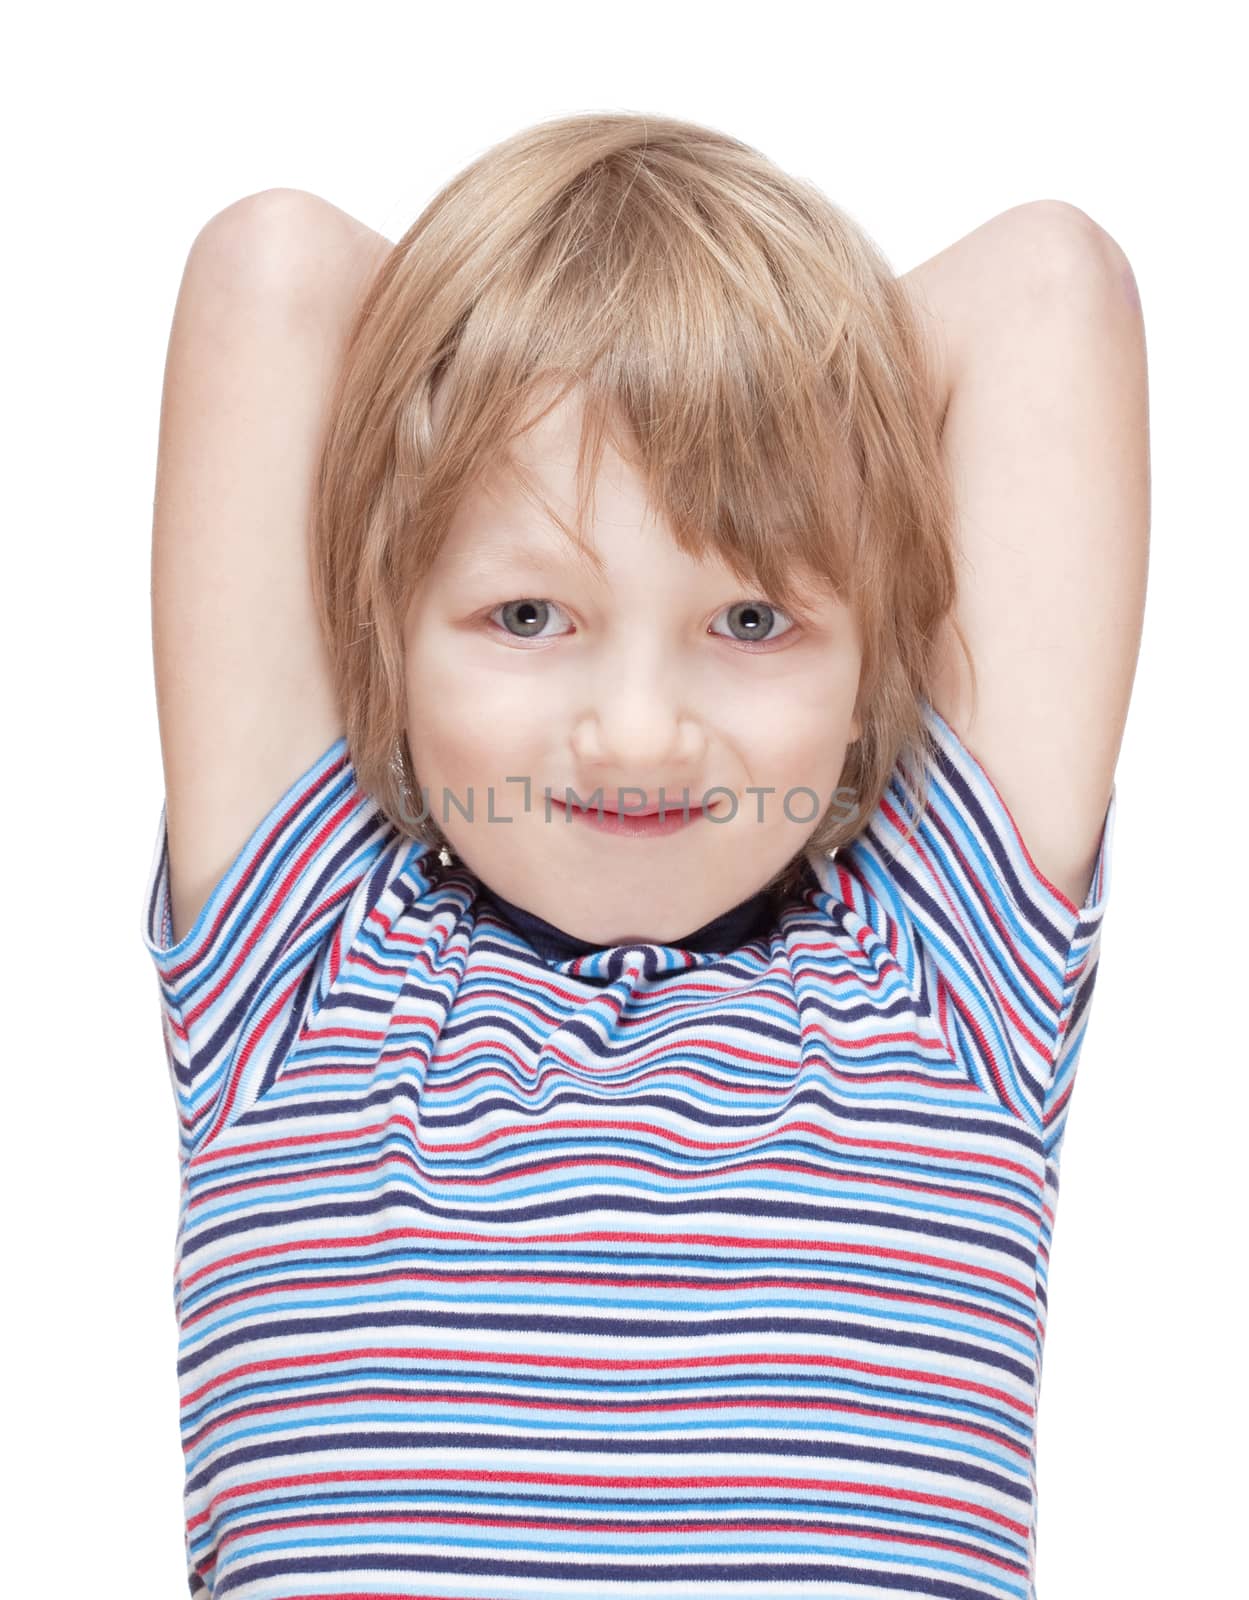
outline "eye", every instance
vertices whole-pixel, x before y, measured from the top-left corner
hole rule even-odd
[[[779,619],[787,617],[785,613],[761,601],[746,601],[729,605],[721,615],[729,616],[732,636],[740,641],[770,643],[783,636],[796,625],[791,621],[779,634],[772,632],[772,624]]]
[[[552,637],[541,633],[545,623],[561,609],[549,602],[541,599],[527,598],[504,603],[489,614],[491,620],[500,612],[503,616],[503,622],[499,625],[514,638]],[[517,631],[513,632],[513,624]]]

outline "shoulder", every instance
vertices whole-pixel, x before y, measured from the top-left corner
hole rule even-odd
[[[1116,804],[1113,789],[1105,808],[1084,892],[1073,898],[1040,868],[1002,791],[976,752],[931,704],[925,703],[923,771],[901,757],[887,789],[862,830],[828,862],[809,857],[823,885],[903,968],[915,999],[928,995],[943,1023],[952,1056],[976,1063],[976,1072],[1006,1104],[1029,1114],[1056,1140],[1060,1133],[1059,1100],[1076,1067],[1099,962],[1101,930],[1109,892]]]

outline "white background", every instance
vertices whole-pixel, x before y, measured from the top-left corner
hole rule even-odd
[[[1079,205],[1114,236],[1133,263],[1145,312],[1151,385],[1154,534],[1144,646],[1118,776],[1119,810],[1099,984],[1066,1137],[1040,1423],[1040,1600],[1175,1600],[1229,1594],[1243,1579],[1243,1328],[1246,979],[1244,806],[1246,647],[1244,121],[1237,115],[1244,59],[1227,35],[1235,12],[1209,3],[1150,11],[1127,5],[675,4],[493,6],[217,4],[41,6],[8,21],[3,116],[9,246],[5,247],[5,679],[10,702],[4,1102],[5,1275],[6,1594],[136,1600],[185,1598],[172,1266],[178,1195],[175,1117],[139,916],[163,792],[148,633],[151,509],[165,344],[186,250],[206,219],[236,198],[271,186],[312,189],[396,240],[438,188],[485,147],[536,121],[576,111],[629,109],[674,115],[724,128],[818,185],[867,229],[901,273],[1007,207],[1048,196]]]

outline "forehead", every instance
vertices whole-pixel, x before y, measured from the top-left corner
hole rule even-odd
[[[473,484],[459,503],[443,551],[449,565],[486,558],[522,557],[549,565],[565,566],[571,560],[602,558],[622,534],[636,538],[648,529],[670,542],[673,556],[687,561],[649,501],[643,477],[624,459],[611,436],[606,436],[587,504],[583,539],[589,553],[584,557],[573,541],[577,531],[579,453],[582,440],[582,406],[575,394],[565,397],[533,425],[515,437],[489,472]]]
[[[609,417],[592,483],[588,483],[584,522],[578,530],[578,471],[585,407],[575,385],[558,398],[545,382],[530,394],[529,415],[547,405],[546,413],[509,440],[491,465],[461,497],[428,577],[499,576],[521,569],[563,577],[573,573],[626,590],[675,586],[688,593],[692,585],[732,583],[744,591],[768,588],[761,576],[738,566],[708,538],[699,552],[678,542],[662,509],[649,498],[646,481],[629,458],[635,443],[618,418]],[[794,552],[787,559],[788,599],[794,615],[840,609],[843,603],[824,576]]]

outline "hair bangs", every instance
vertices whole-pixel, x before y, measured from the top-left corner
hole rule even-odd
[[[412,515],[447,519],[472,485],[501,476],[513,479],[597,569],[589,542],[595,483],[606,443],[641,476],[652,512],[692,559],[721,559],[737,576],[797,615],[809,614],[813,587],[850,595],[860,486],[857,460],[849,444],[854,351],[846,329],[852,297],[830,294],[824,262],[826,317],[798,312],[810,293],[800,268],[816,271],[809,259],[790,260],[726,195],[714,212],[695,186],[674,186],[637,163],[607,165],[568,192],[565,205],[535,220],[515,270],[482,285],[435,380],[444,412],[421,471],[424,492]],[[511,450],[516,439],[567,399],[582,406],[577,511],[571,525],[540,493]],[[817,241],[792,213],[788,225],[812,255]]]

